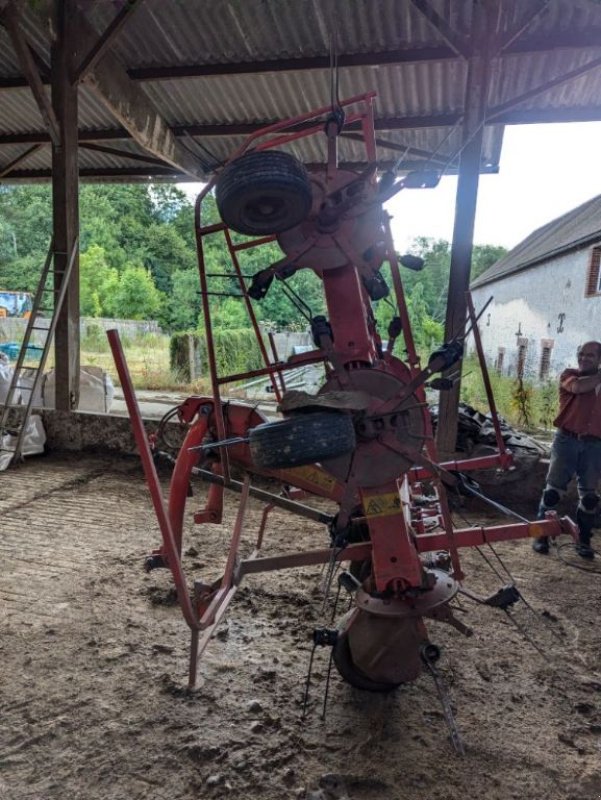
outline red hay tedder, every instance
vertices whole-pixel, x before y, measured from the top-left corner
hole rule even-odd
[[[194,687],[198,660],[245,574],[328,563],[330,579],[340,562],[351,562],[338,579],[354,596],[353,606],[335,626],[314,631],[314,643],[331,645],[333,662],[344,679],[360,689],[383,692],[415,679],[425,666],[434,676],[439,650],[430,640],[426,620],[444,621],[468,636],[472,632],[454,616],[449,603],[462,588],[461,548],[525,537],[578,533],[571,520],[550,515],[543,521],[454,529],[448,504],[446,488],[470,485],[463,473],[472,469],[511,468],[512,458],[504,446],[480,344],[475,311],[468,297],[469,315],[497,433],[498,453],[484,458],[438,463],[425,396],[425,382],[461,361],[465,331],[435,351],[422,369],[415,349],[385,202],[400,190],[437,185],[438,175],[423,171],[398,179],[391,173],[377,175],[372,92],[271,126],[252,134],[200,194],[196,204],[196,235],[212,397],[191,396],[179,407],[178,417],[189,429],[174,466],[166,508],[116,331],[108,333],[164,542],[148,559],[147,566],[171,569],[181,609],[192,634],[188,685]],[[220,375],[217,367],[203,249],[208,236],[222,236],[264,360],[264,367],[244,374]],[[310,320],[315,349],[281,361],[265,347],[253,307],[271,287],[301,269],[312,269],[323,283],[327,314]],[[206,507],[193,515],[197,524],[221,523],[224,490],[240,493],[238,511],[222,578],[212,583],[194,582],[192,592],[182,568],[182,526],[191,475],[210,482]],[[262,558],[261,549],[268,514],[274,506],[327,525],[328,547]],[[284,419],[270,423],[253,405],[223,399],[228,384],[261,376],[270,381]],[[338,135],[349,125],[360,130],[368,166],[361,171],[338,168]],[[248,286],[239,263],[239,251],[276,241],[285,257],[256,273]],[[285,147],[300,138],[325,136],[328,157],[322,168],[310,173]],[[316,395],[286,390],[286,373],[302,365],[323,363],[326,380]],[[244,559],[240,554],[241,532],[250,495],[266,503],[253,554]],[[380,267],[389,264],[396,312],[383,343],[370,304],[390,294]],[[203,225],[202,203],[214,187],[222,222]],[[482,602],[504,608],[520,597],[514,587],[506,587]],[[333,516],[300,502],[309,494],[335,502],[339,510]],[[252,485],[258,475],[282,486],[269,492]],[[393,354],[401,336],[406,359]],[[242,241],[232,231],[254,237]],[[449,378],[437,378],[442,389]]]

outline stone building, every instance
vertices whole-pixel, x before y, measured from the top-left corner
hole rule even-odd
[[[575,364],[577,346],[587,340],[601,338],[601,194],[538,229],[476,279],[471,286],[475,309],[482,308],[489,298],[494,297],[480,321],[480,329],[485,353],[489,364],[502,374],[529,378],[542,381]],[[468,350],[473,351],[473,340],[470,336]]]

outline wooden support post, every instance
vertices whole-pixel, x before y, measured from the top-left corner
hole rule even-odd
[[[54,36],[51,47],[51,73],[52,105],[59,129],[60,141],[52,146],[52,177],[55,289],[60,287],[62,279],[61,273],[68,265],[71,253],[76,244],[79,232],[78,195],[78,118],[77,85],[72,85],[71,78],[76,55],[75,48],[78,39],[74,24],[76,9],[75,0],[57,0],[53,5],[54,14],[53,27]],[[55,342],[56,408],[60,410],[71,410],[77,408],[79,397],[80,345],[79,319],[79,255],[76,254],[71,274],[70,283],[56,329]]]
[[[474,3],[471,40],[473,51],[468,63],[468,70],[463,131],[463,147],[460,158],[452,248],[447,309],[445,324],[445,342],[462,334],[465,329],[467,310],[466,292],[469,288],[474,227],[489,77],[489,60],[487,43],[489,39],[485,4]],[[445,459],[455,452],[457,432],[460,380],[456,380],[451,390],[440,392],[439,413],[436,441],[439,455]]]

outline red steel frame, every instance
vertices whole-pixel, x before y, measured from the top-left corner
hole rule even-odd
[[[246,443],[221,448],[221,460],[208,471],[197,470],[199,447],[209,435],[219,440],[248,434],[249,429],[266,420],[257,410],[244,404],[227,402],[227,419],[221,389],[226,384],[263,375],[270,379],[275,397],[280,400],[285,387],[285,372],[304,364],[325,363],[328,374],[337,376],[343,389],[357,362],[374,364],[381,341],[372,323],[360,324],[370,303],[359,277],[354,254],[347,242],[337,241],[349,259],[349,270],[323,270],[322,277],[331,326],[337,331],[336,346],[326,340],[325,347],[280,361],[271,340],[273,360],[269,358],[246,287],[237,252],[276,240],[274,235],[236,244],[225,224],[202,225],[202,203],[217,181],[216,175],[201,192],[195,206],[197,247],[212,397],[191,397],[179,407],[179,419],[190,426],[177,458],[166,507],[117,332],[109,331],[109,339],[162,536],[162,546],[153,553],[171,570],[183,616],[192,633],[188,685],[195,686],[198,659],[236,592],[240,581],[245,574],[338,561],[372,561],[376,591],[402,592],[423,582],[421,554],[444,549],[450,553],[455,580],[462,580],[458,549],[525,537],[578,535],[570,519],[549,515],[545,521],[453,530],[443,481],[453,471],[511,466],[511,455],[504,447],[471,297],[468,307],[499,448],[497,455],[438,464],[428,413],[423,409],[427,458],[418,450],[401,450],[414,456],[414,468],[369,490],[358,487],[351,476],[344,485],[318,465],[282,470],[258,470],[253,463]],[[204,237],[222,232],[261,352],[265,367],[235,375],[219,376],[215,351],[203,248]],[[356,497],[360,496],[370,534],[370,542],[262,558],[260,552],[269,511],[278,505],[311,519],[334,520],[298,502],[305,493],[326,498],[339,506],[338,524],[349,519]],[[190,587],[181,562],[184,513],[190,478],[195,469],[211,481],[205,507],[193,516],[197,523],[219,523],[222,519],[224,488],[241,494],[223,577],[209,585],[197,581]],[[392,356],[392,341],[383,356],[383,371],[405,381],[405,392],[425,407],[424,381],[435,369],[421,369],[413,338],[388,219],[385,223],[387,257],[407,355],[407,365]],[[322,118],[332,110],[328,107],[256,131],[231,157],[236,158],[249,150],[277,147],[324,131]],[[375,93],[367,93],[340,103],[347,111],[346,123],[360,122],[369,163],[375,165],[376,154],[373,106]],[[398,500],[400,483],[406,478],[418,494],[421,481],[428,480],[435,488],[436,500],[426,514],[416,513],[410,521]],[[254,550],[249,558],[239,557],[248,498],[252,495],[264,501],[265,507]],[[252,487],[252,475],[267,476],[292,489],[286,498]],[[329,135],[326,174],[329,180],[335,176],[337,167],[336,138]],[[374,400],[370,410],[379,415],[395,410],[399,397],[386,401]],[[393,434],[383,434],[378,442],[392,452],[401,452]],[[442,530],[432,533],[425,530],[423,515],[436,518]],[[245,471],[242,484],[231,477],[230,463]]]

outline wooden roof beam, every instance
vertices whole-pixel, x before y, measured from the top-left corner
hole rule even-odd
[[[432,6],[428,0],[411,0],[412,3],[428,21],[438,32],[453,51],[464,59],[468,59],[470,55],[470,44],[466,37],[453,30],[447,20],[439,14]]]
[[[127,0],[127,1],[109,25],[105,31],[91,48],[81,61],[77,68],[73,77],[73,82],[78,82],[82,81],[97,62],[105,53],[125,24],[132,18],[134,11],[141,7],[143,0]]]
[[[508,49],[515,41],[521,37],[531,24],[545,12],[552,0],[538,0],[538,7],[533,11],[529,9],[527,14],[520,24],[513,29],[508,31],[501,31],[496,38],[492,47],[493,51],[499,55]]]
[[[104,52],[86,76],[83,83],[93,91],[138,144],[152,155],[181,171],[197,179],[202,179],[206,176],[203,166],[199,159],[178,142],[167,123],[140,87],[131,80],[122,66],[110,53]],[[81,12],[76,12],[76,21],[79,32],[79,47],[90,54],[97,42],[97,34]]]
[[[13,3],[9,3],[6,7],[0,10],[0,20],[8,32],[10,38],[22,70],[30,87],[42,117],[47,126],[52,142],[56,145],[60,145],[60,135],[58,123],[50,99],[47,94],[31,49],[21,28],[19,13]]]
[[[190,79],[208,77],[220,77],[291,71],[329,69],[329,55],[320,56],[209,64],[172,65],[157,67],[134,67],[127,70],[128,77],[137,82]],[[364,53],[343,53],[338,56],[339,67],[392,66],[413,63],[452,60],[457,59],[457,54],[446,44],[396,50]],[[521,30],[511,32],[512,41],[504,46],[501,56],[522,55],[566,49],[581,49],[598,48],[601,40],[601,32],[595,28],[577,33],[569,31],[543,37],[523,38]],[[0,91],[24,88],[29,85],[25,77],[20,76],[0,77]],[[35,53],[44,85],[49,83],[49,72]]]
[[[0,178],[4,178],[12,172],[16,166],[21,165],[34,153],[40,149],[45,145],[37,144],[27,149],[24,153],[23,153],[15,158],[3,167],[0,167]]]
[[[165,163],[161,160],[148,155],[143,155],[120,149],[96,144],[89,142],[79,142],[80,149],[104,153],[122,158],[142,162],[148,164],[152,164],[156,166],[165,166]]]
[[[173,168],[149,165],[147,170],[143,167],[111,168],[94,169],[90,168],[80,168],[79,173],[80,180],[94,181],[111,180],[117,181],[132,180],[146,181],[154,179],[161,181],[175,181],[179,182],[194,181],[191,177]],[[51,169],[24,170],[12,171],[12,174],[5,179],[0,178],[0,182],[18,182],[47,181],[51,179]],[[369,165],[365,162],[340,162],[340,169],[357,170],[365,169]],[[423,160],[407,162],[403,165],[403,171],[409,171],[423,168],[424,164]],[[387,160],[379,162],[382,170],[393,169],[396,165],[396,160]],[[324,169],[323,163],[307,163],[306,167],[310,172]],[[481,173],[493,173],[498,172],[498,167],[488,167],[482,166]],[[445,174],[456,174],[456,167],[450,167]]]
[[[199,125],[178,125],[171,128],[172,133],[177,139],[189,136],[209,138],[248,135],[270,124],[270,120],[258,123],[246,123]],[[460,112],[420,117],[403,117],[381,118],[375,120],[375,130],[394,130],[417,129],[427,127],[453,127],[461,116]],[[110,129],[93,129],[79,131],[79,143],[112,140],[126,140],[130,138],[128,131],[124,128],[114,128]],[[43,130],[35,132],[0,134],[0,145],[45,143],[49,141],[49,134]],[[360,125],[353,123],[346,127],[347,131],[360,130]],[[296,130],[302,130],[302,126],[297,126]]]
[[[510,109],[501,112],[494,108],[494,118],[487,118],[487,124],[501,125],[555,123],[575,121],[583,122],[601,121],[601,105],[590,105],[559,108]],[[461,112],[426,117],[384,118],[376,119],[376,130],[385,131],[416,129],[427,127],[453,127],[462,116]],[[243,135],[254,132],[266,123],[196,126],[173,126],[172,131],[177,138],[189,135],[210,138]],[[128,131],[123,128],[85,130],[79,132],[79,144],[89,142],[131,140]],[[0,146],[22,144],[45,144],[51,141],[47,131],[34,131],[36,132],[0,134]]]
[[[487,113],[487,123],[493,122],[507,111],[509,111],[522,103],[532,99],[558,86],[575,79],[595,69],[601,67],[601,57],[589,61],[589,62],[575,69],[561,75],[510,100],[490,108]]]

